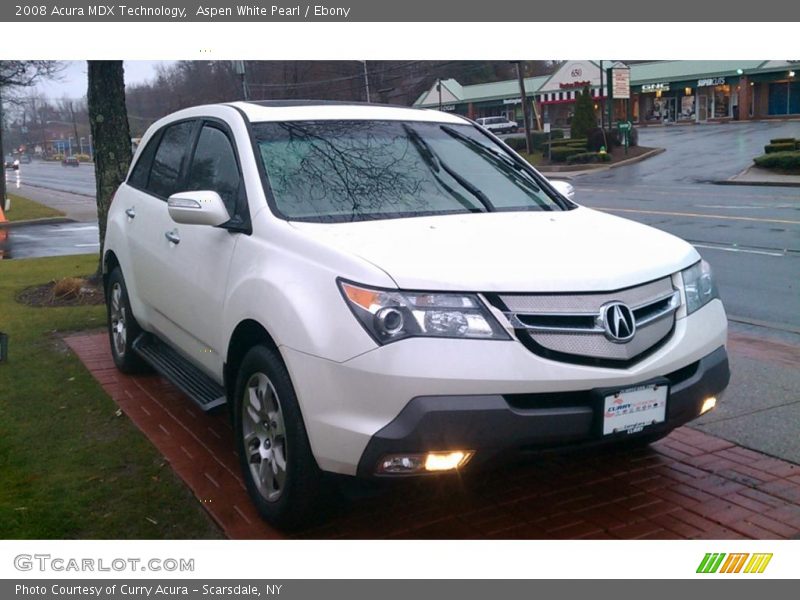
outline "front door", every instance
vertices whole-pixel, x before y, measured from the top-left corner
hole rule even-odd
[[[709,110],[709,102],[710,98],[706,95],[697,95],[698,104],[697,117],[698,121],[703,122],[708,120],[710,111]]]

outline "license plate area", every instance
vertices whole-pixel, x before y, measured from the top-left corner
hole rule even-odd
[[[602,436],[636,434],[665,421],[669,387],[666,382],[658,382],[639,385],[612,391],[606,390],[602,391]]]

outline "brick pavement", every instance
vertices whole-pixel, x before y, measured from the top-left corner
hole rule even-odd
[[[652,447],[631,451],[622,450],[544,454],[505,464],[495,470],[466,477],[428,478],[401,481],[380,489],[352,484],[344,485],[345,499],[332,495],[322,522],[292,535],[303,538],[376,538],[671,539],[800,539],[800,467],[683,426]],[[239,471],[227,412],[205,414],[165,380],[155,375],[127,376],[114,369],[106,333],[71,336],[65,340],[130,420],[148,437],[228,536],[236,539],[284,537],[260,519],[249,501]]]

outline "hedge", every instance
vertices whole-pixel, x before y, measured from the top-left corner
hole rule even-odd
[[[768,144],[764,148],[766,154],[780,152],[790,152],[796,150],[796,142],[793,140],[789,142],[775,143]]]
[[[581,149],[577,148],[565,147],[553,147],[551,150],[551,160],[554,162],[564,162],[574,156],[585,153],[585,151]]]
[[[572,164],[580,164],[600,162],[607,162],[611,160],[611,156],[607,153],[600,154],[599,152],[582,152],[568,158],[568,162]]]
[[[539,150],[546,146],[548,142],[548,139],[557,140],[563,138],[564,134],[563,130],[552,130],[548,138],[548,134],[540,131],[531,132],[533,150]],[[526,144],[524,136],[520,137],[510,137],[505,139],[504,142],[517,152],[522,152],[526,151]]]
[[[774,152],[753,158],[756,166],[764,168],[788,171],[795,171],[800,172],[800,151],[793,151],[789,152]]]
[[[770,140],[770,144],[793,143],[796,141],[795,138],[775,138]]]

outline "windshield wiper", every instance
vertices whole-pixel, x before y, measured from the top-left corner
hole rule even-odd
[[[464,188],[479,200],[488,212],[494,212],[495,209],[484,192],[483,192],[446,164],[420,135],[420,134],[404,123],[403,127],[411,141],[417,149],[424,160],[438,173],[440,167],[443,170]]]
[[[526,168],[511,157],[494,148],[487,146],[460,132],[446,125],[441,125],[440,128],[449,135],[467,144],[471,147],[495,160],[499,160],[505,165],[511,167],[516,171],[524,175],[529,184],[533,184],[534,191],[539,192],[540,188],[538,183]]]

